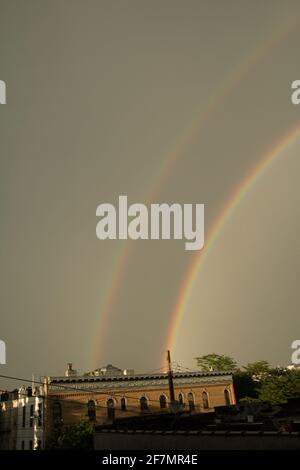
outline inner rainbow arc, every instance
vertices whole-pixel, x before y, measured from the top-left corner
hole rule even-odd
[[[173,351],[175,348],[182,320],[196,283],[197,276],[219,236],[226,223],[244,197],[249,192],[256,182],[279,157],[283,155],[286,150],[295,143],[300,135],[300,121],[293,129],[284,134],[259,161],[239,184],[231,194],[217,217],[211,227],[202,250],[195,255],[181,285],[176,303],[171,315],[167,336],[164,349]],[[163,361],[162,366],[166,366]]]

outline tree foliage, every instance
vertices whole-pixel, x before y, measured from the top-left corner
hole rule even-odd
[[[260,385],[259,396],[260,400],[267,401],[274,404],[286,403],[290,398],[300,398],[300,371],[296,369],[297,370],[288,370],[282,371],[279,375],[276,370],[268,376],[262,380]]]
[[[199,357],[194,358],[197,362],[197,366],[200,370],[204,372],[215,371],[233,371],[237,369],[237,363],[230,356],[224,355],[219,355],[214,353],[206,355]]]
[[[252,402],[258,399],[259,392],[258,391],[258,384],[248,372],[239,370],[234,373],[233,378],[233,383],[237,402],[242,401]]]
[[[248,363],[247,366],[244,366],[245,371],[254,378],[261,378],[268,375],[269,374],[271,369],[270,365],[267,361],[263,360],[262,360],[251,363]]]
[[[241,369],[238,369],[235,360],[228,356],[214,353],[195,358],[199,369],[204,372],[211,371],[232,371],[235,394],[238,402],[244,402],[267,401],[273,404],[285,403],[289,398],[300,398],[300,369],[272,368],[268,362],[264,360],[249,363]]]
[[[55,436],[52,436],[51,442],[49,442],[48,447],[50,449],[84,449],[86,450],[93,449],[93,425],[89,421],[85,420],[81,420],[80,422],[72,425],[67,426],[63,426]]]

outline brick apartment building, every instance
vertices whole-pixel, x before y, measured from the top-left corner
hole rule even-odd
[[[110,365],[79,376],[70,363],[63,377],[46,377],[42,379],[43,385],[36,387],[23,387],[8,393],[2,393],[0,407],[0,449],[15,449],[19,450],[42,449],[46,447],[48,441],[62,426],[76,423],[83,419],[87,419],[97,426],[112,423],[115,418],[119,419],[140,416],[146,416],[170,412],[170,399],[168,377],[167,373],[147,374],[135,374],[133,370],[123,370]],[[213,412],[216,406],[221,406],[235,404],[235,397],[231,373],[224,372],[210,372],[206,373],[196,372],[174,373],[173,378],[176,403],[172,405],[174,411],[188,411],[192,414]]]
[[[170,401],[168,379],[167,373],[149,374],[136,374],[131,370],[122,370],[110,365],[106,367],[84,375],[78,375],[70,363],[64,377],[47,377],[44,382],[45,404],[45,430],[46,440],[59,426],[76,423],[83,418],[88,419],[96,424],[110,423],[116,418],[145,415],[170,411]],[[235,404],[235,397],[231,373],[225,372],[196,372],[175,373],[173,378],[175,392],[176,406],[180,409],[189,411],[193,413],[208,413],[214,411],[214,407]]]

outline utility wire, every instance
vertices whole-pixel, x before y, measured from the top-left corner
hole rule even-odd
[[[44,400],[57,403],[58,402],[60,402],[64,404],[72,404],[77,405],[77,406],[82,408],[86,408],[88,404],[78,401],[60,398],[56,397],[57,396],[45,395],[32,395],[32,398],[40,398]],[[118,411],[124,412],[124,414],[128,411],[137,412],[137,407],[132,406],[128,406],[126,403],[126,408],[127,409],[123,410],[120,408],[112,407],[113,410]],[[102,409],[103,409],[107,411],[109,407],[108,406],[100,405],[99,404],[94,402],[95,408]],[[28,396],[25,392],[23,393],[18,391],[18,394],[23,396],[24,397],[28,397]],[[0,391],[5,392],[4,393],[8,391],[1,389],[0,390]],[[1,402],[5,404],[5,401]]]
[[[134,397],[114,392],[104,391],[102,390],[104,389],[98,389],[96,388],[92,390],[90,390],[80,387],[75,387],[64,385],[59,383],[57,386],[58,386],[63,389],[68,391],[72,391],[73,390],[77,392],[80,391],[87,393],[93,394],[97,393],[103,395],[110,395],[113,397],[126,398],[131,400],[136,398],[134,398]],[[18,377],[4,375],[0,375],[0,378],[3,378],[13,380],[17,380],[21,382],[25,382],[34,384],[45,385],[45,382],[30,379],[26,379]],[[160,403],[160,400],[148,399],[147,398],[147,402]],[[51,381],[49,385],[53,385],[55,386],[57,384],[53,384]],[[61,391],[57,390],[58,394]]]

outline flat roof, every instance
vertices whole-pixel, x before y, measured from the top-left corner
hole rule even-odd
[[[169,375],[166,373],[161,373],[157,374],[145,374],[123,375],[114,375],[92,376],[72,376],[68,377],[64,376],[59,377],[53,376],[48,378],[49,383],[53,384],[56,383],[66,383],[99,382],[127,381],[149,380],[153,380],[166,379]],[[229,371],[216,371],[208,372],[190,371],[192,372],[177,373],[173,373],[173,379],[180,378],[204,377],[223,376],[231,376],[233,372]]]

